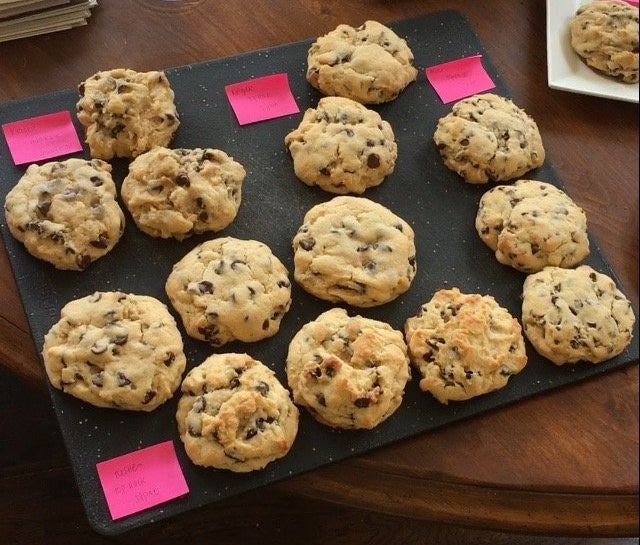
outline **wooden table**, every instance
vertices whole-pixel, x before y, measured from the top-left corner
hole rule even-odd
[[[144,542],[152,536],[161,544],[210,534],[218,544],[233,542],[239,536],[273,543],[289,535],[291,541],[357,543],[365,541],[391,543],[427,539],[450,542],[525,543],[532,536],[638,536],[638,364],[526,400],[455,425],[325,467],[259,491],[135,531],[117,542]],[[0,102],[69,88],[97,70],[122,65],[141,70],[162,69],[314,37],[344,22],[359,26],[366,18],[386,22],[448,8],[458,9],[468,17],[519,106],[535,117],[543,135],[548,156],[573,198],[586,210],[591,230],[633,304],[638,307],[638,105],[548,89],[546,78],[545,2],[541,0],[484,2],[411,0],[391,2],[316,0],[254,0],[247,2],[124,0],[100,3],[86,27],[46,36],[0,44]],[[13,537],[12,543],[108,542],[87,527],[45,393],[45,381],[3,246],[0,250],[0,363],[5,416],[0,432],[15,441],[0,449],[0,534]]]

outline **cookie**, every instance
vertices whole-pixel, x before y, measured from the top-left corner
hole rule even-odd
[[[132,158],[157,146],[167,146],[171,141],[180,123],[174,100],[174,93],[164,72],[157,71],[139,72],[128,69],[119,68],[111,70],[97,72],[78,86],[80,97],[76,105],[77,117],[85,129],[86,139],[92,157],[108,160],[114,157]]]
[[[413,65],[413,54],[406,41],[390,29],[376,21],[368,21],[356,28],[343,24],[316,40],[308,50],[306,79],[314,87],[326,95],[350,98],[363,104],[378,104],[393,100],[412,82],[416,80],[418,71]]]
[[[360,307],[373,307],[389,302],[408,290],[416,273],[416,252],[413,230],[407,222],[382,205],[363,197],[339,196],[312,207],[307,213],[292,242],[294,254],[294,280],[309,293],[321,299],[337,303],[341,302]]]
[[[545,152],[537,125],[531,117],[509,99],[492,93],[473,95],[454,104],[450,113],[439,119],[433,138],[445,165],[469,183],[477,184],[492,181],[506,181],[517,178],[542,165],[545,158]]]
[[[116,187],[111,175],[111,165],[98,159],[88,160],[72,158],[64,161],[49,162],[41,165],[32,164],[6,197],[4,206],[7,224],[12,235],[23,244],[31,255],[50,263],[59,269],[81,271],[113,249],[123,233],[125,225],[124,215],[116,199]]]
[[[625,83],[638,83],[639,8],[621,0],[591,1],[579,7],[570,22],[571,46],[584,62],[598,73],[618,80]]]
[[[183,239],[193,234],[220,231],[229,225],[236,217],[241,201],[241,191],[246,172],[242,165],[234,160],[223,151],[215,149],[171,149],[157,147],[138,156],[130,163],[128,174],[122,183],[121,196],[137,226],[144,232],[154,237]]]
[[[186,375],[181,387],[182,394],[178,404],[176,416],[179,434],[189,458],[196,465],[228,470],[240,473],[263,469],[268,463],[285,456],[293,445],[298,429],[299,411],[291,400],[289,394],[269,367],[245,354],[225,353],[212,355]]]
[[[174,265],[164,287],[172,305],[180,315],[186,331],[190,336],[218,347],[235,340],[246,342],[254,342],[273,336],[278,332],[281,321],[291,304],[291,285],[286,268],[265,243],[253,240],[243,240],[231,237],[224,237],[203,242],[188,253]]]
[[[416,316],[408,318],[405,323],[405,335],[411,362],[421,374],[420,389],[430,393],[441,403],[446,404],[450,401],[462,401],[506,387],[509,377],[520,372],[528,364],[521,324],[490,295],[464,294],[457,288],[438,290],[430,300],[421,306]]]
[[[59,321],[45,335],[42,354],[47,375],[53,387],[95,406],[134,411],[151,411],[171,398],[179,386],[186,364],[182,338],[175,321],[165,305],[153,297],[113,291],[95,293],[69,302],[62,308]]]
[[[523,287],[522,321],[525,334],[537,352],[557,365],[571,364],[584,361],[596,364],[612,358],[621,353],[631,341],[635,317],[631,304],[609,276],[596,271],[587,264],[573,269],[550,267],[526,277]]]
[[[351,429],[372,429],[392,415],[401,404],[405,386],[410,377],[407,350],[402,333],[393,329],[389,324],[360,316],[350,317],[344,309],[333,307],[302,327],[291,340],[288,350],[286,368],[288,384],[293,393],[295,403],[306,408],[316,420],[328,426]]]
[[[368,188],[380,185],[386,176],[393,172],[397,156],[397,146],[391,125],[382,119],[378,113],[350,99],[341,97],[325,97],[320,100],[316,108],[311,108],[306,111],[300,124],[285,137],[285,144],[293,159],[295,175],[308,186],[317,186],[328,192],[338,194],[361,194]]]
[[[586,216],[583,210],[575,204],[565,192],[548,183],[532,180],[518,180],[514,184],[495,186],[481,197],[475,222],[476,229],[480,237],[495,253],[496,259],[501,263],[527,273],[536,272],[547,266],[573,267],[582,261],[589,253],[589,243]]]

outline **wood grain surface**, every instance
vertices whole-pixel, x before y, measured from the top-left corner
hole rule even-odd
[[[82,507],[48,400],[44,378],[4,248],[0,245],[0,354],[2,399],[0,485],[0,534],[16,544],[172,542],[209,537],[219,544],[258,539],[264,543],[590,543],[629,543],[638,541],[606,539],[638,536],[638,365],[633,366],[513,404],[435,432],[428,433],[218,504],[111,539],[94,534],[84,520]],[[311,38],[344,23],[358,25],[368,18],[386,22],[445,9],[456,9],[467,16],[517,103],[535,118],[543,135],[547,155],[572,197],[587,213],[590,230],[619,278],[623,290],[638,308],[638,105],[548,89],[546,78],[545,1],[538,1],[324,0],[182,1],[124,0],[99,3],[86,27],[0,44],[0,102],[71,88],[97,70],[123,65],[140,70],[162,69]]]

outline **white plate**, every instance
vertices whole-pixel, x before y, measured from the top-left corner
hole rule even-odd
[[[639,85],[622,83],[597,74],[584,63],[571,47],[570,38],[569,22],[579,6],[585,3],[589,0],[547,0],[547,52],[548,84],[550,88],[638,103],[639,99]]]

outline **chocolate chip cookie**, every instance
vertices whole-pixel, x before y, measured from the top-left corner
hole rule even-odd
[[[416,80],[418,71],[413,65],[413,54],[406,41],[381,23],[370,20],[356,28],[343,24],[316,40],[309,49],[306,77],[308,82],[325,95],[347,97],[364,104],[378,104],[393,100],[412,82]]]
[[[518,373],[526,366],[527,358],[522,330],[518,320],[510,315],[508,310],[500,306],[492,296],[462,293],[458,288],[438,290],[430,300],[421,306],[416,316],[407,319],[405,323],[405,335],[411,361],[421,375],[420,388],[431,393],[440,403],[447,404],[451,400],[462,401],[503,388],[507,384],[509,377]]]
[[[584,62],[598,73],[614,78],[625,83],[637,83],[639,79],[638,63],[639,57],[638,49],[639,43],[639,8],[621,0],[591,1],[579,7],[570,22],[571,46]]]
[[[99,159],[88,160],[73,158],[63,161],[50,162],[41,165],[33,164],[28,167],[25,173],[6,196],[4,207],[7,224],[12,235],[23,244],[30,254],[49,263],[61,270],[83,271],[93,262],[110,252],[120,239],[125,227],[125,217],[116,199],[116,187],[111,175],[111,165]]]
[[[611,278],[587,265],[583,265],[573,269],[548,267],[537,273],[527,276],[523,286],[522,319],[525,334],[537,352],[557,365],[572,364],[581,361],[597,363],[613,358],[622,352],[631,341],[635,317],[631,304]]]
[[[368,188],[380,185],[386,176],[393,172],[397,156],[397,146],[391,125],[382,119],[378,113],[350,99],[341,97],[323,97],[315,108],[311,108],[306,111],[300,124],[285,137],[285,144],[292,156],[295,174],[301,181],[310,186],[317,186],[328,192],[338,194],[361,194]]]
[[[246,342],[254,342],[273,336],[278,332],[281,321],[291,304],[291,285],[286,268],[266,244],[255,240],[244,240],[231,237],[223,237],[206,241],[197,246],[174,265],[165,285],[166,292],[173,306],[181,316],[185,329],[189,335],[218,347],[235,340]]]
[[[136,411],[151,411],[171,398],[179,386],[186,364],[182,338],[175,321],[165,305],[153,297],[115,292],[98,292],[67,303],[61,310],[60,319],[45,336],[42,354],[48,378],[54,387],[97,407]]]
[[[413,230],[408,223],[383,205],[362,197],[348,196],[339,196],[312,207],[307,213],[292,242],[294,254],[294,278],[306,291],[321,299],[333,302],[341,302],[360,307],[373,307],[389,302],[408,290],[416,273],[416,252]]]
[[[223,151],[215,149],[170,149],[159,146],[136,157],[129,166],[128,174],[122,184],[121,195],[137,226],[144,232],[154,237],[183,239],[193,234],[220,231],[229,225],[236,217],[241,201],[241,191],[246,172],[242,165],[234,160]]]
[[[495,253],[496,259],[501,263],[527,273],[536,272],[549,265],[565,267],[573,267],[582,261],[589,253],[586,215],[565,192],[549,183],[532,180],[518,180],[514,184],[495,186],[484,194],[480,201],[475,223],[476,229],[480,237]]]
[[[533,118],[507,98],[491,93],[484,93],[463,99],[454,104],[450,113],[440,119],[437,124],[433,139],[446,166],[463,178],[466,182],[475,184],[493,181],[505,181],[517,178],[543,164],[545,157],[545,152],[537,125]]]
[[[80,97],[76,105],[78,121],[85,127],[86,139],[92,157],[108,160],[114,157],[132,158],[157,146],[167,146],[171,141],[180,123],[174,100],[174,93],[164,72],[159,71],[139,72],[130,69],[118,68],[113,70],[99,71],[84,81],[78,86]]]
[[[346,310],[333,307],[302,327],[293,338],[289,345],[287,359],[287,378],[294,397],[294,402],[305,407],[316,420],[328,426],[352,429],[371,429],[390,417],[401,404],[405,386],[410,377],[407,350],[402,333],[393,329],[389,324],[360,316],[348,316]]]
[[[179,434],[188,456],[194,464],[244,473],[262,469],[269,463],[285,456],[293,445],[298,429],[299,411],[291,400],[287,391],[269,367],[245,354],[225,353],[212,355],[188,373],[181,386],[182,395],[179,401],[176,416]]]

